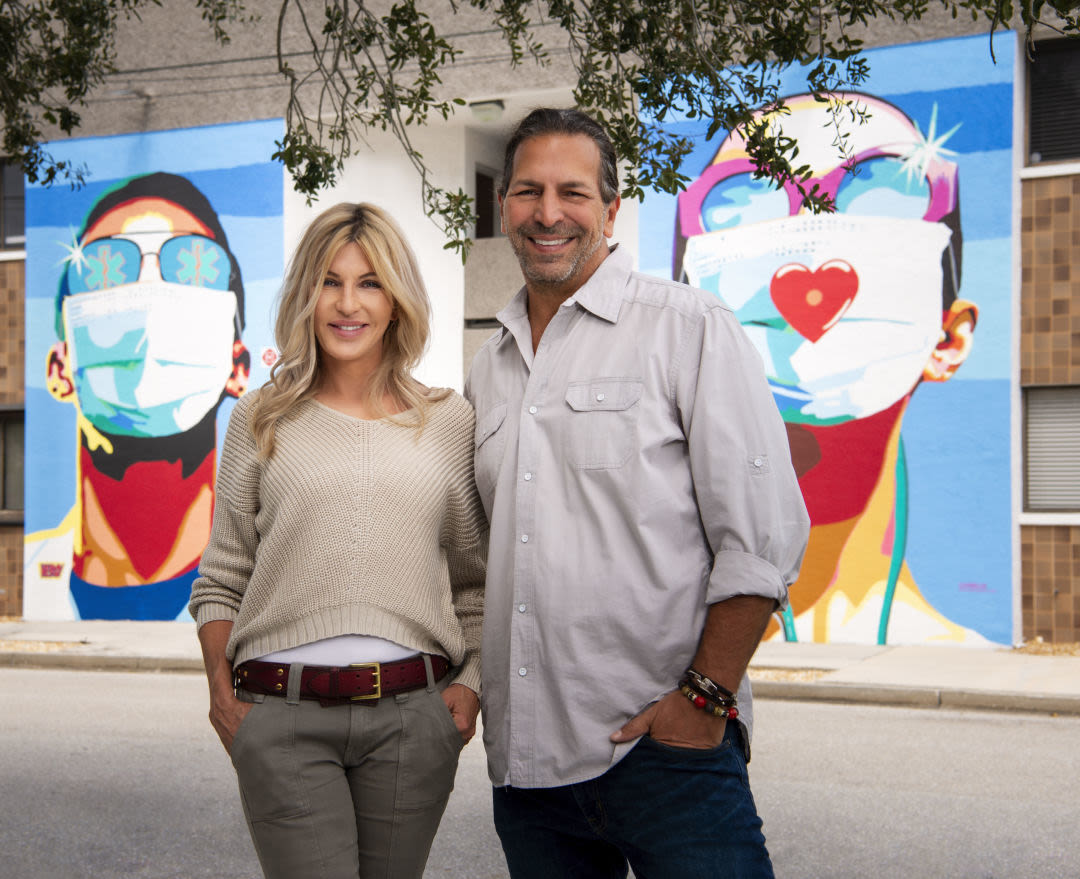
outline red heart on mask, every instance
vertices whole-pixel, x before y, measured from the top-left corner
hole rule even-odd
[[[836,323],[848,308],[858,292],[858,276],[850,264],[843,260],[837,259],[827,262],[814,271],[799,263],[786,264],[776,271],[770,283],[770,293],[774,304],[790,326],[811,342],[816,342]]]

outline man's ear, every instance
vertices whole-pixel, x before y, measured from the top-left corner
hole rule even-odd
[[[966,300],[958,299],[953,302],[945,316],[939,341],[923,371],[923,379],[927,381],[947,381],[967,358],[970,353],[973,342],[973,332],[977,321],[978,311],[974,304]]]
[[[58,401],[75,403],[75,390],[69,366],[66,342],[61,341],[54,344],[49,350],[47,359],[46,378],[46,386],[51,395]]]
[[[230,376],[225,385],[225,392],[231,396],[238,398],[244,394],[247,388],[250,375],[251,358],[248,350],[241,340],[237,339],[233,346],[233,368]]]
[[[497,198],[499,209],[500,227],[502,235],[507,235],[508,233],[503,211],[504,201],[504,196],[497,194]]]
[[[610,204],[605,206],[604,221],[604,237],[609,238],[613,235],[616,215],[621,205],[621,198],[617,195]]]

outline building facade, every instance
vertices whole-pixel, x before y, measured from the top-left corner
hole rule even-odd
[[[837,197],[838,216],[807,219],[788,195],[751,179],[737,136],[702,137],[684,169],[693,180],[684,195],[623,204],[615,234],[648,273],[691,280],[728,302],[759,347],[785,419],[815,529],[802,577],[769,636],[777,639],[1004,644],[1025,640],[1080,642],[1080,157],[1075,40],[1041,42],[1031,62],[1015,32],[998,33],[992,55],[986,30],[942,19],[869,32],[871,78],[857,97],[871,120],[851,135],[855,174],[822,143],[822,107],[802,100],[797,71],[784,74],[795,112],[787,119]],[[464,54],[446,78],[446,89],[468,101],[457,115],[414,132],[438,184],[472,193],[481,207],[475,245],[464,267],[422,212],[418,179],[394,140],[377,134],[347,164],[337,186],[309,206],[270,159],[287,94],[276,74],[272,22],[237,26],[226,48],[206,38],[176,46],[173,34],[205,28],[195,11],[170,6],[123,25],[117,72],[92,100],[77,138],[52,143],[54,154],[87,164],[91,182],[80,192],[25,187],[5,173],[0,308],[6,339],[0,362],[5,494],[0,516],[0,616],[184,618],[182,603],[209,528],[215,453],[236,396],[264,381],[274,360],[271,305],[287,257],[305,224],[323,207],[341,200],[370,200],[392,211],[414,242],[433,299],[435,326],[421,380],[460,389],[472,355],[497,324],[495,314],[521,283],[516,263],[499,231],[492,195],[508,130],[531,106],[570,104],[571,70],[562,55],[546,68],[514,67],[482,20],[464,14],[450,21]],[[129,355],[118,372],[111,328],[122,311],[132,338],[149,338],[153,357]],[[136,229],[138,273],[103,281],[124,253],[116,229]],[[143,277],[152,251],[159,270]]]

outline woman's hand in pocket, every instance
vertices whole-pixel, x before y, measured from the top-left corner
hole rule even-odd
[[[209,716],[211,724],[217,733],[227,753],[231,752],[233,741],[238,730],[245,717],[252,708],[252,704],[241,701],[230,691],[217,696],[212,696]]]

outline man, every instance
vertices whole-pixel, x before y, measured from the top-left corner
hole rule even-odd
[[[502,225],[521,264],[526,285],[499,315],[503,328],[478,352],[465,390],[477,409],[476,480],[492,527],[483,654],[484,733],[494,791],[495,821],[513,877],[626,876],[628,862],[640,878],[773,875],[745,773],[753,715],[745,669],[773,612],[784,604],[805,547],[808,524],[783,430],[757,355],[729,310],[710,294],[633,273],[630,253],[607,245],[620,204],[614,150],[602,128],[579,111],[543,109],[526,116],[509,140],[499,195]]]
[[[136,177],[98,201],[87,216],[66,261],[57,298],[57,342],[48,353],[47,388],[55,399],[77,405],[79,433],[76,504],[61,529],[28,537],[29,570],[57,584],[70,565],[70,596],[81,618],[174,620],[185,608],[210,529],[215,471],[217,408],[226,395],[237,397],[245,391],[251,360],[241,340],[244,290],[240,270],[217,216],[206,197],[186,179],[166,172]]]
[[[913,392],[922,382],[947,382],[966,360],[972,348],[978,310],[974,303],[959,297],[962,243],[958,169],[936,136],[936,111],[929,121],[929,138],[902,110],[873,95],[851,93],[845,96],[869,114],[847,137],[848,158],[838,153],[830,114],[836,107],[807,94],[788,98],[784,115],[762,110],[756,117],[795,139],[813,176],[805,184],[835,198],[836,212],[826,216],[806,213],[794,186],[781,187],[755,176],[742,134],[730,132],[700,176],[680,196],[673,274],[717,295],[730,306],[764,360],[767,377],[787,428],[795,467],[812,522],[808,549],[781,626],[775,622],[766,636],[798,640],[874,643],[986,643],[984,636],[946,617],[924,596],[905,560],[909,493],[901,425]]]

